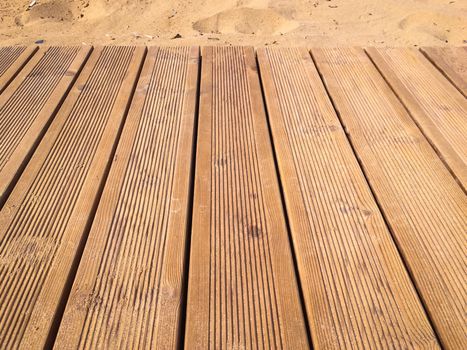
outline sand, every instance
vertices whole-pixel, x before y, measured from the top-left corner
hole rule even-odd
[[[467,0],[269,0],[240,0],[236,1],[202,0],[38,0],[32,8],[28,9],[29,0],[0,0],[0,45],[31,44],[42,39],[46,45],[97,44],[150,44],[177,45],[196,44],[205,45],[230,44],[234,45],[333,46],[366,45],[371,46],[467,46]]]

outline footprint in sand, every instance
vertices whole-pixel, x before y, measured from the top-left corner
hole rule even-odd
[[[28,15],[25,22],[32,22],[36,20],[45,19],[49,21],[71,21],[73,18],[73,13],[70,5],[68,2],[61,0],[63,1],[54,1],[50,2],[38,3],[28,11]]]
[[[202,33],[236,34],[236,33],[245,34],[272,35],[289,32],[298,27],[298,23],[294,21],[287,19],[271,9],[256,9],[244,7],[245,8],[238,8],[220,12],[212,16],[199,20],[192,25],[194,29]]]
[[[449,29],[453,27],[462,28],[464,20],[461,16],[450,16],[429,12],[419,12],[421,13],[412,14],[407,16],[399,22],[398,27],[405,31],[410,31],[414,33],[423,34],[433,37],[442,42],[447,42],[458,39]]]

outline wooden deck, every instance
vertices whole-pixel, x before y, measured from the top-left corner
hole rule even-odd
[[[247,349],[251,348],[334,349],[467,348],[467,48],[378,49],[374,48],[306,49],[231,47],[39,47],[6,47],[0,51],[0,349],[33,348],[126,348]]]

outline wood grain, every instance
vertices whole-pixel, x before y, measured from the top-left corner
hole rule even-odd
[[[18,348],[31,349],[49,347],[63,303],[67,296],[77,261],[89,227],[115,145],[143,59],[145,48],[121,47],[96,48],[59,112],[45,135],[2,210],[0,214],[0,348]]]
[[[363,50],[359,49],[316,49],[312,52],[355,151],[382,210],[405,262],[443,346],[449,349],[465,348],[467,341],[465,304],[466,288],[465,280],[467,261],[466,253],[467,199],[461,188],[455,181],[398,99]]]
[[[439,345],[380,212],[309,54],[306,49],[281,49],[258,49],[258,57],[274,144],[298,266],[314,347],[328,349],[366,348],[370,349],[397,348],[434,348]]]
[[[414,49],[381,49],[371,48],[366,50],[382,74],[394,90],[402,102],[408,109],[412,117],[439,155],[449,168],[462,187],[466,192],[467,180],[467,125],[466,121],[467,111],[467,100],[420,52]]]
[[[280,348],[303,349],[308,347],[308,343],[281,201],[253,48],[223,47],[219,48],[203,48],[198,140],[188,294],[185,347],[192,349],[219,349]]]
[[[164,349],[177,348],[181,339],[180,324],[188,216],[192,157],[199,57],[199,49],[186,47],[174,48],[153,48],[149,50],[135,94],[112,165],[63,318],[55,345],[56,349],[95,348],[143,348]]]
[[[424,47],[420,49],[425,55],[443,74],[466,98],[467,96],[467,47]]]
[[[33,46],[29,47],[20,46],[16,46],[12,47],[0,47],[0,95],[24,66],[31,57],[37,50],[37,47]]]
[[[40,140],[67,94],[88,56],[90,51],[90,47],[52,47],[39,50],[0,97],[0,209],[6,200],[9,193],[28,161]]]
[[[436,348],[459,349],[467,347],[466,277],[467,210],[465,152],[465,60],[461,48],[421,49],[316,49],[311,57],[307,49],[259,49],[257,60],[253,48],[227,47],[203,48],[201,58],[198,48],[149,48],[119,47],[39,47],[0,48],[0,141],[0,349],[83,348],[188,348],[240,349],[261,348]],[[200,121],[196,129],[198,102]]]

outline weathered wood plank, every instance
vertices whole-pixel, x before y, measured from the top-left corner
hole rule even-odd
[[[0,97],[0,210],[15,182],[21,173],[68,92],[90,52],[90,47],[53,47],[45,49],[40,49]]]
[[[189,207],[195,113],[199,57],[199,48],[150,48],[99,205],[86,245],[55,344],[56,349],[95,348],[143,348],[164,349],[177,348],[181,339],[180,328],[183,270],[185,262],[186,241]]]
[[[420,49],[425,55],[462,93],[467,98],[467,47],[424,47]]]
[[[394,348],[436,348],[438,344],[421,304],[380,212],[309,54],[306,49],[262,49],[257,51],[272,133],[298,267],[314,347],[322,349],[366,348],[371,349]]]
[[[467,261],[466,253],[467,199],[461,188],[455,181],[398,99],[362,49],[314,49],[313,55],[326,84],[370,184],[390,227],[396,242],[432,321],[443,346],[452,349],[465,348],[467,341],[465,304],[466,288],[465,280]]]
[[[203,48],[199,126],[194,201],[193,224],[189,277],[185,347],[190,348],[281,348],[302,349],[308,347],[308,343],[281,200],[274,164],[253,48]]]
[[[37,47],[29,47],[16,46],[12,47],[0,47],[0,95],[24,66],[33,54],[37,51]]]
[[[461,185],[465,192],[467,184],[467,125],[466,121],[467,111],[467,99],[416,49],[381,49],[371,48],[367,51],[384,77],[392,87],[400,99],[408,109],[412,117]]]
[[[0,348],[23,348],[28,349],[50,347],[50,341],[69,290],[71,280],[84,242],[115,145],[143,59],[145,48],[109,47],[95,49],[56,117],[52,123],[0,213]]]

